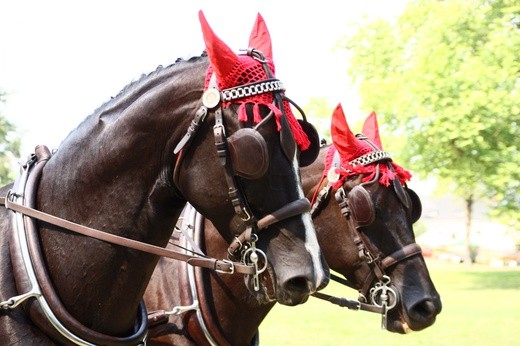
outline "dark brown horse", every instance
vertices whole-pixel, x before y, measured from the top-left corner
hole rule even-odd
[[[261,300],[268,296],[283,304],[293,305],[305,302],[310,294],[327,283],[328,269],[320,252],[307,201],[305,201],[298,174],[298,154],[312,145],[292,113],[283,93],[283,86],[274,76],[271,48],[263,21],[259,16],[250,39],[250,49],[242,55],[236,55],[214,34],[201,13],[200,17],[207,51],[206,55],[159,69],[126,87],[119,95],[101,107],[66,138],[54,154],[42,147],[22,166],[22,174],[15,184],[1,189],[2,202],[6,206],[0,208],[0,339],[2,344],[91,344],[134,345],[144,342],[147,333],[146,312],[142,303],[143,294],[160,255],[181,259],[195,265],[230,273],[245,273],[247,287]],[[190,203],[215,224],[228,245],[235,262],[163,251],[186,201]]]
[[[393,163],[392,169],[397,171],[387,186],[374,180],[389,176],[391,170],[380,168],[390,163],[388,156],[379,149],[381,145],[377,131],[377,123],[371,115],[363,131],[374,138],[370,141],[380,146],[377,150],[366,145],[367,140],[357,139],[347,126],[342,111],[338,107],[333,118],[333,137],[339,149],[332,146],[323,147],[317,160],[311,165],[301,169],[304,190],[309,199],[313,199],[313,215],[319,241],[330,268],[345,276],[332,278],[360,291],[360,301],[354,301],[328,296],[319,291],[318,296],[340,305],[379,313],[386,317],[385,326],[389,331],[403,333],[413,330],[418,331],[432,325],[441,309],[440,298],[431,280],[420,250],[415,242],[412,225],[420,216],[421,208],[420,201],[413,191],[401,185],[400,176],[408,178],[406,172]],[[152,345],[252,345],[258,342],[257,328],[275,303],[258,304],[235,276],[220,275],[200,268],[193,268],[182,263],[162,259],[155,271],[145,294],[145,300],[150,311],[157,310],[152,316],[150,335]],[[190,208],[180,223],[171,243],[187,247],[197,248],[212,256],[224,255],[227,247],[225,241],[215,230],[213,225]],[[352,166],[352,162],[361,162],[357,170]],[[190,245],[190,235],[198,245]],[[385,301],[382,292],[386,289],[388,297]]]

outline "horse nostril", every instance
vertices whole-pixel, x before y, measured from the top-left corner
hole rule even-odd
[[[433,301],[429,299],[426,299],[413,305],[409,311],[409,315],[411,319],[418,322],[420,321],[427,324],[427,326],[433,323],[437,314],[437,310],[435,305]]]
[[[286,281],[284,287],[287,291],[303,293],[310,293],[310,284],[308,280],[303,276],[298,276],[290,279]]]

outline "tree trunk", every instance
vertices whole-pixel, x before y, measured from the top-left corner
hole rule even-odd
[[[469,263],[475,264],[478,253],[478,243],[474,242],[472,238],[472,216],[474,199],[473,198],[473,194],[471,194],[465,199],[466,207],[466,238],[467,256],[469,260]]]

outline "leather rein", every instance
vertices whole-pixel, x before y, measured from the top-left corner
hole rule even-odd
[[[382,259],[381,253],[377,248],[361,230],[361,226],[352,214],[347,202],[348,197],[342,186],[335,192],[335,198],[347,223],[357,231],[354,237],[354,241],[358,250],[359,257],[368,263],[370,270],[359,292],[358,300],[351,300],[344,298],[332,296],[321,292],[314,292],[313,297],[328,301],[333,304],[353,310],[360,310],[382,314],[381,328],[386,330],[386,313],[396,307],[399,297],[398,293],[391,284],[391,280],[384,270],[410,257],[421,254],[422,250],[417,243],[408,244]],[[362,159],[356,159],[350,162],[353,167],[357,164],[366,165],[376,163],[376,173],[371,181],[360,184],[365,185],[377,183],[379,176],[379,164],[385,161],[391,167],[389,163],[390,157],[386,152],[382,152],[363,135],[357,137],[366,141],[376,149],[375,154]],[[324,206],[332,189],[332,185],[329,181],[319,192],[311,208],[311,216],[315,217]],[[343,285],[356,289],[355,285],[349,281],[331,273],[330,278]],[[336,151],[333,161],[336,166],[340,168],[339,155]],[[396,191],[400,200],[407,206],[400,193]],[[323,179],[318,184],[318,188],[323,183]],[[398,188],[394,182],[394,189]]]

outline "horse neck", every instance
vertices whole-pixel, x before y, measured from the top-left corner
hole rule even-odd
[[[46,212],[96,229],[165,247],[185,201],[179,199],[172,189],[169,175],[174,164],[173,147],[181,138],[189,124],[201,95],[207,63],[204,58],[201,62],[186,62],[152,74],[135,85],[131,85],[120,95],[89,117],[69,135],[45,167],[38,190],[37,207]],[[123,335],[133,328],[137,307],[158,259],[154,256],[59,231],[48,225],[40,225],[41,242],[50,277],[64,305],[74,317],[90,328],[108,334]]]
[[[355,275],[359,275],[358,269],[363,263],[360,258],[354,242],[354,236],[356,232],[345,219],[342,214],[334,195],[337,190],[331,189],[327,198],[317,215],[313,217],[313,221],[320,247],[330,268],[355,282],[360,282],[360,279],[355,279]],[[325,159],[330,146],[321,147],[318,158],[311,165],[301,168],[302,183],[304,192],[307,198],[312,202],[315,195],[328,184],[328,179],[322,180],[325,167]]]
[[[325,167],[325,159],[329,146],[321,147],[318,157],[310,166],[300,168],[300,172],[302,181],[302,185],[304,193],[308,199],[312,202],[313,195],[314,195],[317,189],[321,189],[320,183],[322,183],[323,172]]]

